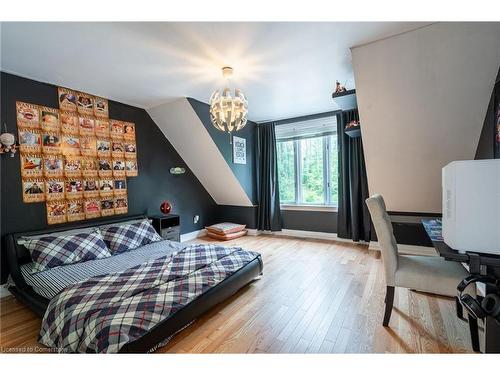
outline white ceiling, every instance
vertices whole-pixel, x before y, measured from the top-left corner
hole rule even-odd
[[[2,23],[1,38],[1,70],[41,81],[69,87],[140,107],[149,108],[183,97],[190,97],[207,102],[213,90],[223,84],[220,71],[221,66],[232,65],[235,71],[234,84],[243,90],[249,101],[249,119],[256,121],[279,119],[334,110],[331,95],[336,78],[350,88],[354,87],[354,82],[349,48],[423,26],[423,23],[371,23],[166,23],[17,23]]]

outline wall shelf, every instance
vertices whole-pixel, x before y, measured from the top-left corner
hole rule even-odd
[[[357,108],[356,89],[351,89],[353,90],[348,90],[344,92],[338,93],[334,93],[332,94],[332,98],[335,104],[339,106],[341,110],[348,110],[352,109]]]

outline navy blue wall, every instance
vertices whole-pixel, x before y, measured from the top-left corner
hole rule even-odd
[[[214,201],[147,113],[145,110],[116,102],[109,101],[110,118],[129,121],[136,123],[139,176],[127,178],[128,186],[129,214],[159,214],[160,203],[164,200],[172,201],[173,211],[181,216],[181,232],[185,233],[197,230],[216,221],[217,207]],[[1,183],[1,235],[8,233],[43,229],[47,227],[45,203],[34,203],[26,204],[22,202],[22,197],[19,155],[12,158],[5,156],[0,157]],[[6,123],[9,131],[17,134],[15,104],[17,100],[57,108],[57,86],[22,78],[11,74],[1,73],[1,124]],[[182,166],[187,169],[185,174],[173,177],[168,170],[174,166]],[[193,215],[200,215],[200,220],[197,224],[193,223]],[[2,260],[2,272],[5,264]]]

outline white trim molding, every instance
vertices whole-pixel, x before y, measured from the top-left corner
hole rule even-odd
[[[335,212],[339,211],[337,206],[325,205],[302,205],[286,204],[282,204],[281,206],[281,210],[288,211],[309,211],[330,212]]]
[[[341,238],[337,236],[337,233],[320,232],[310,231],[297,230],[287,229],[283,229],[280,231],[273,232],[267,231],[260,231],[260,233],[268,235],[279,236],[285,236],[301,238],[308,238],[315,239],[328,240],[340,242],[346,242],[354,244],[367,245],[368,243],[363,241],[355,242],[350,239]]]
[[[10,296],[11,294],[7,288],[6,285],[2,285],[0,288],[0,298],[4,298]]]
[[[199,237],[202,237],[206,235],[206,229],[201,229],[199,230],[183,234],[181,234],[180,239],[181,244],[183,242],[189,241],[195,239]]]

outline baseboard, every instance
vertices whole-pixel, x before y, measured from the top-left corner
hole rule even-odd
[[[337,236],[337,233],[322,232],[308,231],[287,229],[283,229],[280,231],[273,232],[267,231],[260,231],[260,233],[268,235],[279,236],[295,237],[300,238],[307,238],[314,239],[327,240],[339,242],[344,242],[354,244],[358,244],[367,245],[367,242],[363,241],[355,242],[351,239],[341,238]]]
[[[206,234],[206,229],[201,229],[199,230],[183,234],[181,234],[180,238],[180,242],[184,242],[192,240],[196,238],[205,236]]]
[[[6,297],[11,296],[11,294],[7,288],[2,285],[0,288],[0,298],[2,298]]]
[[[259,236],[261,233],[261,231],[259,231],[256,229],[247,229],[247,235],[250,236]]]
[[[405,255],[413,255],[434,256],[438,256],[438,255],[434,247],[419,246],[402,244],[398,244],[398,253]],[[374,241],[370,241],[369,250],[380,251],[380,246],[378,242]]]

